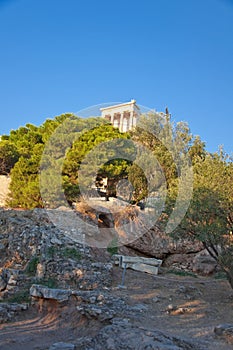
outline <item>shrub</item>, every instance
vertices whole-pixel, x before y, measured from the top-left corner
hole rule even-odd
[[[111,255],[111,256],[118,253],[118,238],[113,238],[113,239],[109,244],[107,248],[107,250]]]
[[[67,258],[70,258],[75,260],[79,260],[81,259],[81,255],[79,251],[75,248],[67,248],[69,247],[62,249],[62,255]]]
[[[26,275],[27,273],[30,277],[31,276],[35,275],[37,270],[37,266],[39,262],[39,257],[35,257],[37,256],[33,257],[32,257],[28,264],[26,268]]]

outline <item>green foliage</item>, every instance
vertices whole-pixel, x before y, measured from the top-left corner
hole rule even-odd
[[[223,280],[227,279],[227,276],[225,272],[221,271],[220,271],[216,273],[215,272],[214,278],[218,280]]]
[[[39,279],[35,280],[35,283],[38,284],[45,286],[49,288],[54,289],[58,288],[59,284],[57,280],[53,278],[47,278],[49,279],[42,278],[44,279]]]
[[[181,169],[185,170],[186,164],[184,160],[186,155],[190,157],[193,165],[194,176],[193,183],[194,189],[189,208],[185,217],[173,235],[179,238],[191,237],[200,240],[226,273],[233,288],[233,166],[232,159],[220,149],[218,153],[210,154],[205,149],[205,145],[198,136],[193,137],[186,122],[174,124],[168,114],[158,113],[149,113],[142,116],[136,128],[129,133],[121,133],[111,125],[101,118],[93,118],[83,119],[71,114],[64,114],[47,120],[39,127],[29,124],[16,130],[11,131],[9,135],[3,135],[0,142],[0,174],[10,174],[11,178],[9,205],[15,207],[29,208],[42,207],[55,207],[62,204],[71,203],[79,198],[82,189],[86,190],[91,189],[97,178],[107,177],[112,187],[108,189],[113,194],[115,190],[117,182],[122,179],[128,179],[133,187],[133,201],[138,202],[150,196],[154,198],[166,192],[166,204],[159,221],[162,227],[166,224],[174,208],[179,191],[179,177]],[[66,257],[79,258],[79,254],[72,251],[63,251]],[[117,242],[111,242],[108,248],[112,253],[117,251]],[[30,262],[30,273],[34,273],[33,262]],[[185,208],[186,194],[181,198]],[[44,175],[39,177],[39,172]],[[135,148],[134,144],[140,145]]]
[[[35,256],[36,257],[32,257],[27,266],[25,271],[29,276],[33,276],[35,275],[37,270],[37,266],[39,262],[39,258]]]
[[[14,293],[14,294],[6,299],[7,302],[10,303],[20,303],[18,304],[25,303],[30,303],[31,299],[29,291],[30,287],[26,288],[28,289],[24,289]]]
[[[74,119],[74,116],[69,114],[65,114],[55,118],[54,120],[47,120],[39,127],[29,124],[16,130],[12,130],[9,136],[4,138],[3,142],[8,145],[14,145],[15,157],[13,160],[7,155],[7,160],[10,165],[11,173],[10,196],[8,200],[8,205],[12,207],[20,207],[28,209],[38,207],[43,207],[43,202],[41,197],[39,179],[40,161],[44,150],[45,142],[49,139],[56,128],[66,119]],[[0,159],[1,157],[1,143],[0,145]]]
[[[115,254],[118,254],[118,238],[116,237],[115,239],[114,237],[107,247],[108,254],[109,252],[111,256]]]
[[[75,248],[69,248],[67,247],[63,249],[61,253],[62,256],[69,259],[69,258],[72,259],[79,261],[81,259],[81,255],[79,251]]]
[[[47,248],[46,252],[47,258],[54,258],[56,256],[57,252],[57,248],[55,246],[51,246]]]
[[[71,248],[67,247],[63,248],[52,246],[51,246],[47,248],[47,257],[49,258],[62,257],[68,259],[73,259],[79,261],[81,258],[81,254],[75,247]]]
[[[8,140],[1,140],[0,143],[0,173],[1,175],[5,175],[9,174],[11,170],[14,166],[17,161],[18,161],[19,157],[19,152],[18,152],[16,147],[13,143]]]
[[[129,170],[129,174],[128,178],[133,187],[134,191],[132,200],[135,200],[137,203],[148,196],[148,186],[147,179],[143,171],[137,164],[133,164],[130,168]]]
[[[174,269],[171,269],[167,270],[167,273],[172,274],[179,276],[184,276],[184,277],[188,276],[192,277],[197,278],[197,275],[190,271],[180,270]]]
[[[192,201],[185,217],[175,233],[176,237],[183,237],[188,236],[201,241],[206,249],[226,273],[230,283],[233,289],[233,241],[232,237],[233,227],[233,191],[232,187],[233,179],[233,165],[229,157],[221,151],[215,154],[206,154],[205,157],[196,157],[194,168],[194,189]]]
[[[13,207],[21,207],[29,209],[37,207],[42,207],[43,205],[41,198],[39,187],[38,168],[38,162],[33,157],[29,158],[20,157],[19,161],[15,165],[11,172],[11,179],[10,188],[11,194],[9,199],[8,204]]]
[[[177,127],[171,122],[169,117],[162,113],[147,113],[149,114],[142,115],[136,128],[131,134],[132,140],[140,145],[139,149],[139,153],[136,158],[136,163],[129,170],[129,178],[134,188],[133,198],[137,202],[146,197],[148,193],[157,192],[166,179],[168,191],[175,189],[175,185],[178,177],[175,161],[175,157],[183,151],[186,152],[191,142],[192,137],[186,124],[184,123],[179,123]],[[143,175],[146,169],[147,173]],[[146,179],[150,179],[149,183]]]
[[[66,198],[71,202],[76,199],[80,193],[79,184],[81,180],[82,189],[88,192],[95,183],[97,177],[107,177],[116,181],[127,176],[129,163],[124,157],[120,158],[119,155],[120,143],[124,146],[122,142],[130,136],[126,133],[121,133],[111,125],[106,124],[104,121],[100,124],[88,131],[82,133],[72,145],[65,158],[62,171],[63,177],[63,185],[65,192]],[[118,148],[116,153],[113,152],[114,139],[118,143]]]

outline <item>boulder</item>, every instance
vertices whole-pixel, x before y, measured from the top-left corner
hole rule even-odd
[[[44,286],[36,285],[35,284],[31,286],[30,290],[30,294],[31,296],[36,298],[51,299],[55,300],[59,302],[67,301],[71,295],[72,294],[71,290],[54,289],[48,288]]]
[[[117,255],[117,254],[113,256],[113,257],[115,264],[118,265],[123,268],[128,268],[141,272],[145,272],[153,275],[157,275],[158,274],[158,270],[162,263],[162,260],[157,259],[153,258],[137,257],[133,256],[129,256]]]
[[[217,266],[217,262],[212,258],[206,250],[203,250],[200,252],[194,257],[193,262],[193,266],[192,268],[193,272],[198,273],[202,275],[209,275],[215,272]]]
[[[200,252],[203,248],[202,244],[198,241],[193,242],[193,240],[183,239],[175,240],[168,235],[160,231],[158,227],[154,227],[137,239],[136,235],[134,240],[132,240],[127,246],[134,249],[138,252],[142,253],[148,256],[154,257],[160,259],[164,259],[168,256],[172,254],[187,254]]]

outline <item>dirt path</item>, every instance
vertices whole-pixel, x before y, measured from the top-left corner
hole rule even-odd
[[[133,319],[132,322],[138,326],[142,325],[151,329],[157,329],[178,336],[184,337],[190,340],[196,340],[202,342],[205,349],[218,350],[232,349],[233,345],[227,344],[214,336],[213,328],[221,323],[233,323],[233,292],[226,280],[216,280],[212,278],[208,278],[200,277],[196,278],[184,277],[167,274],[152,276],[137,273],[129,270],[126,274],[126,279],[125,283],[127,289],[115,292],[120,295],[124,295],[130,304],[143,304],[148,306],[148,311],[142,314],[139,319]],[[120,281],[119,271],[116,271],[114,279]],[[173,306],[174,310],[167,310]]]

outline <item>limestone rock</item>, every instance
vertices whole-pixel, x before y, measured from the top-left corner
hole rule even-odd
[[[20,312],[28,309],[28,304],[7,303],[6,303],[1,303],[0,306],[0,323],[5,323],[10,321],[13,320],[15,315]]]
[[[197,343],[193,344],[185,340],[175,337],[167,335],[159,331],[155,330],[148,330],[141,327],[140,328],[132,325],[128,322],[124,322],[122,319],[122,322],[114,322],[114,324],[103,327],[97,335],[96,337],[89,341],[83,346],[78,347],[83,350],[103,350],[101,349],[110,350],[144,350],[148,349],[167,350],[194,350],[200,349]]]
[[[202,244],[198,241],[194,242],[191,240],[176,240],[172,239],[169,235],[162,232],[156,227],[152,227],[147,233],[136,239],[127,245],[130,248],[136,249],[137,251],[145,254],[148,256],[154,257],[160,259],[165,259],[167,255],[174,254],[184,254],[197,253],[203,249]]]
[[[217,265],[216,261],[212,258],[206,250],[203,250],[200,252],[194,257],[193,262],[193,272],[198,273],[204,275],[209,275],[215,272]]]
[[[91,261],[90,256],[90,248],[86,246],[84,248],[82,243],[76,241],[72,241],[67,233],[64,229],[56,227],[49,219],[46,210],[42,209],[38,209],[22,211],[14,210],[5,210],[0,208],[0,271],[2,266],[10,266],[11,271],[18,271],[18,274],[24,274],[36,279],[38,285],[40,280],[52,282],[53,286],[65,289],[69,288],[90,290],[96,288],[110,287],[112,279],[112,264]],[[0,273],[0,298],[7,289],[11,295],[24,285],[25,281],[16,275],[10,279],[10,283],[6,284],[6,278]],[[58,215],[62,216],[60,210]]]
[[[129,268],[137,271],[144,272],[154,275],[157,275],[158,273],[159,266],[162,264],[162,260],[151,258],[139,257],[129,256],[117,255],[117,254],[113,256],[113,259],[116,265],[118,265],[123,268]]]
[[[49,299],[53,299],[59,302],[67,301],[71,295],[71,290],[53,289],[38,285],[35,285],[35,284],[31,286],[30,291],[30,295],[33,297],[38,298]]]
[[[130,268],[136,271],[143,272],[154,275],[157,275],[158,273],[158,267],[145,264],[141,263],[135,263],[130,266]]]

